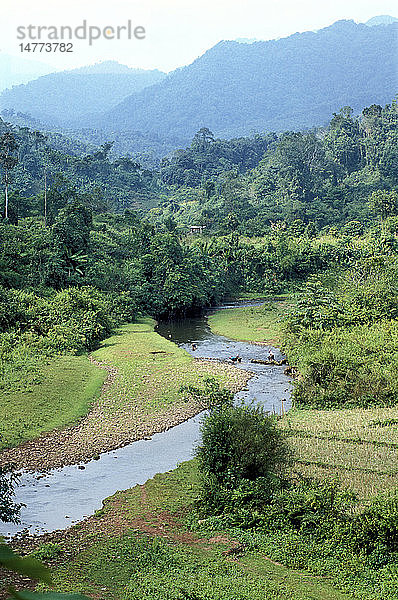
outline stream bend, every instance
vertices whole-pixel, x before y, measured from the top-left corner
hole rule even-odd
[[[26,505],[21,511],[21,524],[0,523],[0,535],[11,536],[24,530],[37,534],[66,528],[101,508],[103,499],[117,492],[144,483],[156,474],[174,469],[179,463],[191,459],[194,448],[198,442],[201,419],[199,415],[164,432],[153,435],[151,439],[137,441],[129,445],[101,455],[100,460],[93,460],[83,465],[74,465],[52,470],[45,474],[22,472],[19,486],[16,490],[16,501]],[[213,333],[207,324],[207,314],[199,317],[161,323],[157,327],[157,332],[180,346],[197,358],[227,360],[232,356],[240,356],[242,360],[237,367],[253,373],[253,377],[249,380],[246,388],[235,395],[235,399],[247,402],[254,401],[264,406],[266,411],[279,413],[290,408],[291,386],[289,378],[283,373],[284,367],[251,363],[251,359],[260,360],[266,358],[268,347],[260,346],[245,342],[234,341]],[[278,349],[274,349],[275,358],[279,361],[282,357]],[[233,304],[233,306],[247,306],[247,304]],[[192,343],[197,348],[192,351]],[[229,305],[218,309],[229,308]]]

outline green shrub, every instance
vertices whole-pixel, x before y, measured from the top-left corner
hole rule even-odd
[[[286,337],[284,346],[291,363],[297,365],[301,375],[295,383],[294,396],[298,406],[322,408],[386,406],[394,406],[398,401],[398,382],[396,375],[398,364],[398,321],[382,321],[369,326],[364,325],[348,328],[336,328],[329,332],[325,332],[307,329],[302,332],[299,337]]]
[[[113,328],[128,320],[133,320],[137,313],[137,304],[129,293],[107,294],[90,287],[70,288],[58,292],[48,290],[46,295],[18,290],[0,290],[0,388],[5,388],[20,379],[21,370],[26,376],[30,373],[39,375],[37,367],[40,357],[51,357],[64,354],[77,354],[96,348],[101,340],[108,336]]]
[[[180,391],[186,399],[192,398],[193,397],[201,402],[204,407],[212,409],[212,408],[224,406],[232,406],[233,403],[234,393],[226,388],[222,388],[217,380],[211,376],[204,379],[204,385],[202,389],[192,385],[187,385],[181,386]]]
[[[377,497],[363,510],[352,519],[350,524],[349,535],[350,544],[355,552],[364,552],[371,558],[372,562],[381,565],[393,560],[398,560],[398,491],[394,491],[396,492],[386,496]]]
[[[351,494],[341,492],[335,484],[330,482],[321,483],[304,478],[291,481],[282,489],[274,495],[264,514],[263,526],[267,531],[286,530],[291,530],[313,535],[323,538],[333,537],[336,526],[341,526],[347,522],[355,497]]]
[[[278,488],[290,455],[282,433],[276,428],[275,419],[266,415],[261,407],[241,405],[237,406],[223,405],[214,408],[204,419],[202,426],[202,442],[195,452],[198,458],[202,482],[201,506],[212,514],[219,514],[227,509],[231,510],[238,507],[247,506],[254,508],[267,502],[275,489]]]

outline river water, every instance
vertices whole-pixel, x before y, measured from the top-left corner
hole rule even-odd
[[[117,450],[101,454],[100,459],[79,465],[74,465],[52,470],[45,475],[25,472],[21,473],[20,485],[16,488],[16,501],[26,505],[21,511],[21,523],[17,525],[0,522],[0,535],[10,536],[27,529],[30,533],[42,533],[66,528],[101,508],[103,499],[118,491],[142,484],[156,474],[174,469],[178,464],[191,458],[200,436],[201,414],[191,419],[165,432],[153,435],[151,439],[138,441]],[[283,367],[250,363],[251,359],[264,360],[267,356],[268,348],[244,342],[234,341],[212,333],[204,316],[159,324],[157,330],[159,334],[174,342],[196,357],[229,361],[229,357],[239,355],[243,360],[237,367],[254,373],[245,390],[236,393],[236,399],[248,402],[254,401],[263,405],[267,411],[278,414],[290,408],[290,380],[283,373]],[[281,359],[279,351],[274,349],[275,359]],[[192,344],[196,344],[196,349],[192,350]]]

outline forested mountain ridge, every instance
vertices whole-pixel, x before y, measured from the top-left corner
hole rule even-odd
[[[140,91],[147,86],[155,83],[164,78],[165,74],[157,70],[131,69],[112,60],[101,63],[68,71],[53,73],[40,77],[23,85],[19,85],[4,91],[0,97],[0,106],[2,110],[7,109],[29,114],[33,117],[47,124],[53,125],[80,124],[82,118],[86,115],[106,111],[131,94]]]
[[[169,74],[134,69],[109,61],[71,71],[51,74],[3,92],[0,98],[0,112],[4,118],[16,124],[46,131],[56,131],[89,145],[98,145],[110,140],[115,142],[111,153],[116,156],[146,154],[142,161],[149,166],[158,165],[161,158],[177,148],[186,146],[200,128],[209,128],[216,137],[227,138],[251,135],[255,132],[297,130],[325,125],[332,113],[349,104],[356,113],[374,103],[384,106],[398,91],[398,73],[396,67],[398,43],[398,23],[391,17],[377,17],[364,24],[357,24],[352,21],[340,21],[317,32],[298,33],[283,39],[245,43],[222,41],[192,63]]]
[[[373,17],[365,22],[366,25],[371,27],[374,26],[383,25],[387,25],[396,22],[398,22],[398,19],[389,15],[380,15]]]
[[[237,231],[248,235],[263,235],[275,222],[284,227],[292,226],[301,231],[307,226],[315,230],[337,225],[344,226],[351,221],[360,222],[360,227],[373,221],[374,215],[368,198],[382,190],[398,192],[398,106],[396,100],[384,107],[373,105],[364,109],[360,117],[356,117],[350,107],[345,107],[333,115],[328,127],[314,132],[286,132],[282,135],[239,139],[228,142],[215,139],[208,130],[201,130],[195,137],[189,149],[177,153],[170,159],[164,160],[161,167],[161,178],[174,190],[151,213],[156,220],[172,219],[179,226],[204,225],[208,233]],[[244,170],[245,160],[253,157],[259,144],[266,151],[258,166]]]
[[[162,81],[127,98],[104,116],[100,123],[106,128],[133,129],[165,135],[172,134],[190,138],[202,127],[209,127],[217,136],[228,137],[247,134],[255,131],[277,131],[302,128],[325,124],[331,113],[348,104],[358,113],[365,106],[374,103],[385,104],[394,96],[398,88],[398,76],[396,68],[396,50],[398,42],[398,23],[370,27],[349,21],[340,21],[317,32],[307,32],[272,41],[243,44],[232,41],[222,41],[188,66],[175,71]]]
[[[230,171],[242,174],[256,167],[263,157],[265,153],[277,139],[277,134],[261,135],[257,134],[251,137],[234,138],[230,140],[216,139],[211,131],[206,128],[202,128],[195,135],[190,145],[186,148],[175,151],[170,157],[166,157],[161,161],[160,170],[162,181],[168,185],[188,185],[192,187],[214,183],[215,179],[223,173]]]
[[[0,113],[0,117],[6,122],[21,128],[27,128],[40,131],[45,135],[50,146],[65,153],[78,156],[88,154],[102,144],[112,141],[113,144],[109,155],[114,158],[124,156],[128,156],[136,160],[141,164],[151,169],[159,166],[162,159],[177,149],[186,146],[186,140],[172,136],[163,136],[153,133],[144,133],[132,130],[115,131],[93,128],[70,128],[63,126],[48,126],[31,115],[12,109],[3,109]]]
[[[198,131],[189,146],[162,160],[159,169],[147,168],[134,158],[110,156],[112,139],[94,147],[51,133],[48,140],[42,133],[0,122],[0,133],[13,137],[14,142],[1,138],[2,153],[15,142],[15,148],[10,152],[16,161],[7,174],[9,193],[9,218],[13,220],[43,214],[43,194],[46,187],[48,194],[48,210],[56,215],[76,194],[94,212],[112,211],[120,213],[127,209],[149,212],[149,217],[153,222],[186,231],[190,225],[205,225],[207,233],[226,233],[236,231],[248,235],[264,235],[275,222],[304,229],[307,225],[318,230],[338,224],[343,226],[350,221],[370,222],[375,218],[368,201],[373,192],[398,190],[398,103],[395,99],[384,107],[374,104],[367,107],[358,118],[350,107],[344,107],[333,116],[328,127],[308,132],[290,132],[222,140],[205,127]],[[0,153],[4,184],[5,178],[4,161]]]

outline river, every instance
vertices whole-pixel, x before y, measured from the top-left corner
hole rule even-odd
[[[52,470],[45,474],[22,472],[19,486],[16,490],[16,501],[26,505],[21,511],[21,523],[17,525],[0,522],[0,535],[11,536],[26,529],[31,533],[42,533],[66,528],[101,508],[103,499],[118,491],[142,484],[157,473],[172,470],[180,463],[192,458],[194,448],[199,440],[201,415],[199,415],[165,432],[153,435],[151,439],[138,441],[119,449],[101,454],[100,459],[79,465],[74,465]],[[284,367],[250,363],[252,359],[265,360],[268,348],[244,342],[234,341],[213,333],[207,324],[207,315],[198,317],[177,321],[160,323],[157,328],[159,334],[174,342],[197,358],[226,360],[239,354],[243,361],[237,367],[254,373],[245,389],[236,394],[236,400],[254,401],[263,405],[267,411],[279,413],[290,408],[290,380],[283,373]],[[281,357],[278,350],[274,349],[276,360]],[[196,345],[196,350],[192,350],[192,344]]]

